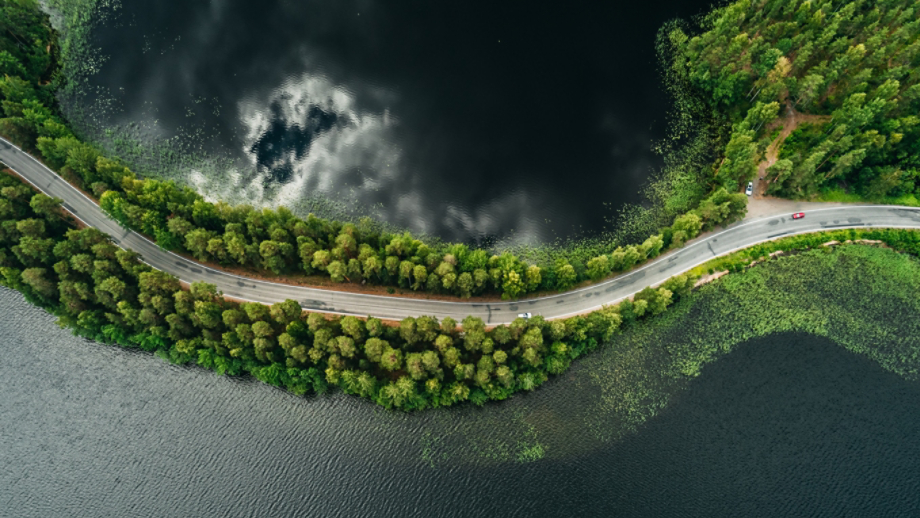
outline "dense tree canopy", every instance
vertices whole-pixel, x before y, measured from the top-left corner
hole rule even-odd
[[[99,198],[101,207],[122,225],[153,237],[162,248],[186,252],[201,261],[265,270],[277,275],[293,274],[326,275],[335,282],[371,283],[466,297],[495,293],[512,299],[540,290],[565,290],[589,279],[598,280],[612,273],[623,271],[695,236],[698,231],[685,230],[673,241],[668,228],[641,244],[619,247],[597,257],[572,256],[559,263],[529,264],[511,253],[497,255],[461,244],[440,244],[432,247],[409,234],[382,233],[368,223],[350,224],[313,217],[299,218],[283,207],[273,210],[208,202],[192,189],[169,182],[139,178],[123,164],[77,138],[56,113],[46,78],[53,73],[53,32],[32,0],[3,3],[1,22],[14,29],[0,35],[0,40],[11,53],[0,53],[0,66],[9,61],[8,75],[0,79],[3,115],[0,119],[0,133],[38,155],[70,181]],[[743,202],[726,205],[727,196],[717,193],[705,202],[721,208],[697,213],[705,228],[734,221],[745,215]]]
[[[304,318],[300,305],[290,300],[269,306],[225,300],[214,286],[196,282],[185,290],[175,277],[142,264],[136,253],[116,247],[108,236],[93,228],[74,229],[57,201],[38,193],[7,174],[0,175],[0,284],[17,289],[59,317],[60,323],[89,338],[149,350],[176,363],[193,363],[231,375],[247,373],[298,394],[324,391],[332,385],[390,408],[415,409],[504,399],[516,391],[533,389],[568,366],[572,360],[607,339],[622,324],[618,307],[608,308],[587,316],[550,323],[538,317],[487,331],[481,319],[466,318],[462,332],[451,318],[440,322],[431,317],[406,318],[398,327],[385,326],[379,319],[327,318],[315,313]],[[41,84],[52,66],[47,42],[53,34],[33,2],[24,0],[0,5],[3,49],[0,60],[7,73],[0,81],[4,118],[0,119],[0,131],[28,149],[36,151],[73,182],[100,197],[102,207],[122,223],[154,236],[163,247],[185,250],[202,260],[263,267],[279,274],[292,271],[325,272],[335,280],[383,282],[421,289],[472,294],[494,289],[515,296],[542,286],[541,268],[524,264],[512,254],[492,255],[457,244],[435,250],[410,235],[387,235],[368,231],[351,224],[296,217],[283,207],[273,211],[208,203],[190,189],[172,183],[137,179],[129,169],[76,138],[55,114]],[[661,249],[660,238],[631,251],[636,261]],[[670,291],[663,288],[644,295],[658,307],[672,302]],[[566,263],[561,275],[567,285],[577,281],[576,269]]]
[[[394,328],[374,318],[325,318],[317,313],[304,317],[300,306],[292,299],[271,306],[227,301],[211,284],[195,283],[185,290],[174,276],[153,269],[140,262],[136,253],[115,247],[108,236],[93,228],[75,230],[61,212],[60,201],[35,193],[10,175],[0,175],[0,284],[22,291],[30,300],[54,312],[63,324],[90,338],[148,350],[177,363],[194,363],[227,374],[250,373],[262,380],[299,394],[324,391],[332,385],[390,408],[415,409],[450,405],[468,400],[478,404],[506,398],[518,390],[533,390],[551,375],[563,372],[571,361],[609,338],[622,325],[621,307],[613,306],[589,315],[552,323],[537,317],[488,330],[480,318],[466,317],[462,330],[449,318],[441,322],[432,317],[407,318]],[[660,313],[690,286],[694,279],[680,275],[658,289],[648,289],[639,294],[629,319]]]
[[[732,191],[753,177],[764,150],[757,142],[773,119],[787,110],[825,116],[822,122],[800,126],[783,145],[780,160],[767,171],[768,192],[788,197],[809,197],[828,187],[844,187],[870,198],[917,193],[920,183],[920,18],[916,1],[905,0],[739,0],[714,11],[702,21],[702,31],[694,37],[677,27],[668,32],[672,61],[671,72],[733,124],[721,162],[716,169],[714,181]]]
[[[597,256],[561,258],[547,264],[528,264],[512,254],[495,255],[457,243],[430,246],[408,234],[388,234],[368,225],[297,217],[285,208],[270,210],[208,202],[190,188],[167,182],[137,178],[128,168],[75,137],[55,112],[46,82],[54,70],[54,34],[31,0],[4,3],[0,23],[14,28],[3,34],[0,64],[9,73],[0,80],[4,118],[0,118],[0,132],[41,156],[68,179],[99,197],[102,208],[125,226],[152,236],[164,248],[186,252],[202,261],[260,269],[277,274],[325,274],[335,282],[371,283],[467,297],[495,292],[514,299],[538,290],[566,290],[588,279],[596,280],[631,268],[718,225],[734,222],[746,214],[745,199],[738,188],[754,176],[768,128],[783,111],[791,109],[828,116],[828,122],[800,127],[784,144],[780,159],[767,172],[770,192],[795,197],[810,196],[823,187],[840,184],[874,197],[916,192],[920,127],[916,113],[920,107],[918,22],[914,7],[906,0],[835,2],[741,0],[716,10],[702,21],[703,33],[690,37],[679,27],[669,31],[672,76],[683,82],[733,125],[711,179],[713,190],[692,210],[641,243],[620,246]]]
[[[786,101],[833,117],[827,127],[805,128],[791,138],[785,157],[771,171],[781,188],[804,194],[830,180],[859,178],[867,192],[889,193],[914,173],[917,100],[917,21],[906,1],[855,2],[833,9],[831,2],[761,2],[732,4],[706,19],[706,34],[691,39],[678,29],[669,35],[677,51],[674,67],[736,122],[710,194],[693,209],[645,240],[592,258],[563,258],[546,265],[526,264],[513,254],[494,255],[456,243],[433,247],[411,236],[380,233],[361,225],[294,216],[288,209],[266,210],[209,203],[191,189],[168,182],[138,179],[128,168],[75,137],[56,114],[47,82],[54,72],[54,34],[33,0],[9,0],[0,5],[0,54],[2,109],[0,132],[42,157],[71,181],[100,197],[102,207],[122,224],[153,236],[162,247],[187,251],[200,260],[264,268],[276,273],[322,272],[338,282],[371,282],[469,296],[492,291],[512,298],[540,289],[566,289],[579,282],[627,270],[718,225],[744,217],[747,198],[734,185],[752,174],[758,136]],[[175,277],[142,264],[135,252],[117,248],[105,234],[91,228],[76,231],[61,211],[59,201],[37,193],[9,175],[0,175],[0,284],[17,289],[84,337],[151,351],[176,363],[192,363],[230,375],[249,373],[263,381],[302,394],[335,386],[390,408],[416,409],[504,399],[516,391],[532,390],[636,319],[659,314],[691,289],[696,279],[682,274],[621,303],[587,315],[547,323],[540,316],[487,330],[483,321],[469,316],[462,323],[423,316],[388,326],[375,318],[304,316],[295,300],[269,306],[228,301],[212,286],[198,282],[184,289]]]

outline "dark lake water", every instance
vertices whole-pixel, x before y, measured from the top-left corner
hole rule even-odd
[[[670,101],[662,88],[654,46],[657,28],[674,17],[688,18],[706,9],[709,0],[660,0],[649,2],[536,2],[519,0],[450,2],[347,0],[129,0],[93,33],[106,62],[86,90],[107,101],[91,123],[101,129],[138,122],[144,136],[175,139],[173,146],[190,152],[232,158],[235,166],[217,172],[206,166],[191,177],[203,192],[216,198],[295,206],[322,196],[355,212],[371,214],[396,225],[454,240],[493,238],[532,243],[604,231],[623,204],[641,202],[640,189],[662,160],[651,151],[653,140],[664,137]],[[188,171],[162,171],[183,176]]]
[[[326,517],[459,516],[910,516],[920,507],[920,383],[908,382],[826,340],[804,335],[778,335],[746,343],[728,356],[708,366],[656,416],[620,440],[596,442],[577,429],[593,407],[588,362],[581,362],[567,375],[532,394],[497,405],[408,415],[385,412],[357,399],[338,395],[301,399],[256,383],[221,378],[200,370],[173,367],[151,356],[88,342],[55,327],[50,316],[24,302],[18,294],[0,288],[0,514],[16,518],[71,516],[152,517],[297,516]],[[524,463],[470,454],[493,440],[525,441],[537,432],[554,444],[568,443],[567,452]],[[425,452],[443,439],[445,443],[433,457]],[[522,419],[538,426],[521,428]]]

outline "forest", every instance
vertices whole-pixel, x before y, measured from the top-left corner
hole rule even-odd
[[[105,211],[124,226],[147,235],[165,249],[188,254],[203,262],[260,272],[272,276],[324,276],[335,282],[363,283],[461,297],[500,295],[511,300],[536,292],[561,291],[628,270],[715,227],[736,221],[746,215],[746,197],[738,191],[754,176],[783,110],[826,116],[827,122],[800,125],[784,142],[777,162],[764,172],[768,194],[806,199],[827,188],[843,188],[872,199],[916,193],[920,142],[920,85],[920,43],[915,8],[907,0],[841,2],[739,1],[715,10],[700,21],[701,34],[691,37],[680,23],[666,31],[667,76],[673,89],[702,103],[715,137],[710,145],[717,160],[699,176],[709,192],[647,239],[617,246],[600,255],[587,255],[577,249],[566,256],[533,263],[509,252],[499,254],[458,243],[427,243],[410,235],[383,232],[371,222],[346,223],[309,216],[302,219],[283,207],[273,210],[209,202],[189,187],[137,176],[124,164],[74,135],[55,108],[53,92],[67,81],[58,74],[57,58],[67,51],[58,48],[55,34],[33,0],[19,0],[4,4],[0,89],[4,117],[0,119],[0,131],[98,200]]]
[[[74,135],[54,106],[53,91],[67,81],[59,75],[55,57],[61,54],[53,32],[33,0],[18,0],[4,4],[2,23],[11,28],[3,34],[4,54],[0,55],[4,76],[0,81],[4,117],[0,119],[0,132],[99,201],[102,208],[123,226],[147,235],[164,249],[186,253],[203,262],[254,270],[277,276],[322,275],[335,282],[368,283],[424,292],[464,297],[498,295],[511,300],[537,291],[563,291],[589,280],[595,281],[628,270],[672,248],[679,247],[703,231],[738,220],[746,213],[745,196],[716,188],[694,211],[678,216],[671,224],[639,243],[618,246],[601,255],[558,258],[547,264],[532,264],[511,253],[493,254],[489,250],[458,243],[427,244],[408,233],[394,234],[379,231],[371,222],[346,223],[309,216],[301,219],[283,207],[273,210],[208,202],[192,189],[169,182],[140,178],[124,164]]]
[[[590,314],[552,322],[536,317],[489,329],[480,319],[469,317],[460,322],[423,316],[388,324],[374,318],[334,317],[305,313],[291,300],[270,306],[226,300],[214,287],[200,282],[184,287],[175,277],[143,265],[136,253],[116,247],[108,236],[92,228],[77,229],[56,200],[34,191],[11,174],[0,175],[0,284],[17,290],[58,317],[60,324],[87,338],[148,351],[178,364],[193,363],[226,375],[249,375],[297,394],[320,393],[332,387],[373,400],[384,407],[410,410],[505,399],[517,391],[531,390],[568,368],[573,360],[607,342],[614,333],[637,320],[659,314],[690,292],[698,278],[690,274],[674,276],[658,288],[646,288],[631,299]],[[528,265],[510,254],[496,256],[456,244],[434,249],[409,235],[377,234],[358,225],[295,216],[283,208],[274,211],[209,203],[191,189],[167,182],[140,179],[123,164],[74,136],[55,109],[53,92],[65,80],[57,72],[58,47],[54,31],[33,0],[15,0],[0,5],[0,64],[3,68],[1,133],[40,156],[75,184],[99,197],[104,208],[122,223],[154,237],[163,248],[187,251],[202,260],[258,266],[276,272],[323,272],[336,280],[361,280],[468,296],[491,291],[513,297],[538,289],[564,289],[584,279],[597,279],[632,266],[745,213],[745,196],[720,186],[694,210],[675,219],[673,224],[640,244],[625,246],[578,264],[566,261],[548,266]],[[866,234],[916,254],[917,233],[874,231]],[[751,128],[764,124],[773,109],[761,107],[744,115]],[[795,241],[803,246],[818,246],[821,236]]]
[[[778,160],[765,171],[766,193],[796,199],[809,199],[829,189],[842,189],[871,200],[917,194],[920,184],[920,20],[914,0],[740,0],[715,10],[701,20],[699,35],[682,23],[672,24],[665,33],[670,61],[666,76],[704,102],[711,115],[731,128],[722,154],[712,170],[712,181],[733,193],[754,177],[767,145],[773,140],[779,117],[791,112],[819,116],[814,122],[800,125],[782,144]]]
[[[469,317],[460,323],[423,316],[388,325],[375,318],[329,318],[317,313],[306,315],[294,300],[271,305],[229,302],[212,286],[200,282],[184,287],[177,278],[144,265],[135,252],[116,247],[108,236],[93,228],[77,229],[59,201],[37,192],[9,171],[0,177],[0,284],[21,291],[29,300],[56,315],[60,324],[87,338],[145,350],[179,364],[194,363],[227,375],[247,374],[297,394],[322,393],[332,385],[390,408],[417,409],[505,399],[516,391],[531,390],[567,368],[571,361],[607,340],[625,322],[660,313],[692,287],[694,278],[678,275],[657,289],[647,288],[630,301],[584,316],[550,322],[538,317],[488,329],[480,319]],[[540,273],[509,256],[495,257],[454,244],[444,255],[407,236],[363,234],[355,225],[293,217],[287,210],[265,211],[208,203],[190,189],[168,183],[137,179],[128,168],[75,137],[54,109],[53,91],[63,80],[56,71],[57,42],[48,20],[32,0],[18,0],[0,5],[3,77],[0,81],[4,118],[0,120],[0,132],[41,156],[72,182],[100,197],[104,208],[125,224],[135,223],[165,247],[190,250],[199,259],[226,258],[254,262],[279,272],[289,267],[288,260],[335,275],[369,278],[392,269],[394,280],[406,269],[405,279],[422,288],[426,278],[438,280],[485,275],[486,268],[511,278],[520,271],[519,282],[540,283]],[[622,253],[631,264],[663,247],[661,238]],[[698,217],[691,227],[701,227]]]
[[[657,289],[647,288],[630,301],[587,315],[549,322],[537,317],[487,329],[482,320],[470,316],[459,323],[449,318],[439,321],[432,317],[407,318],[395,325],[386,325],[378,319],[349,316],[329,319],[318,313],[304,314],[297,302],[290,300],[272,305],[228,301],[211,285],[197,282],[186,288],[174,276],[145,266],[134,252],[116,247],[108,236],[93,228],[76,229],[60,207],[60,201],[36,192],[10,174],[0,176],[0,284],[22,291],[30,301],[57,315],[59,323],[90,339],[146,350],[178,364],[194,363],[227,375],[250,374],[267,383],[285,388],[296,394],[323,392],[333,385],[347,393],[367,397],[388,408],[413,409],[446,406],[469,400],[478,404],[507,398],[516,391],[535,389],[552,375],[565,371],[573,360],[609,339],[623,323],[660,313],[692,288],[695,278],[677,275]]]

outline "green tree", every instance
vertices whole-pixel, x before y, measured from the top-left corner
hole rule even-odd
[[[574,286],[577,281],[577,275],[572,265],[564,259],[561,258],[556,260],[554,271],[556,279],[556,289],[560,291],[564,291]]]
[[[516,299],[526,291],[524,282],[520,274],[513,270],[505,272],[504,277],[502,299]]]
[[[653,235],[647,239],[640,247],[645,257],[654,258],[659,255],[663,247],[663,237],[660,235]]]
[[[702,221],[698,214],[691,212],[676,217],[671,229],[676,233],[679,232],[683,232],[686,240],[692,239],[698,236],[702,229]]]
[[[463,272],[458,276],[456,285],[461,297],[466,298],[470,298],[475,287],[473,276],[468,272]]]
[[[412,284],[412,289],[417,290],[424,286],[428,278],[428,272],[426,268],[422,265],[418,265],[413,268],[412,272],[412,276],[414,280]]]
[[[389,344],[385,341],[375,337],[367,340],[364,345],[365,355],[369,360],[380,364],[383,353],[389,348]]]
[[[344,264],[340,261],[333,261],[325,268],[329,274],[331,279],[335,282],[342,282],[346,280],[346,268]]]
[[[186,248],[197,259],[203,261],[209,260],[210,256],[208,252],[208,245],[210,240],[214,237],[212,233],[206,230],[199,228],[197,228],[185,235]]]
[[[407,317],[400,322],[399,331],[400,336],[407,344],[412,345],[421,339],[418,333],[416,318],[411,317]]]
[[[269,313],[272,320],[278,324],[286,327],[295,322],[299,321],[302,315],[303,311],[300,305],[295,301],[287,298],[285,301],[271,305],[269,309]]]
[[[365,322],[353,316],[347,316],[342,319],[341,324],[343,332],[355,340],[361,342],[365,337],[366,333]]]
[[[247,317],[246,317],[245,313],[237,309],[228,309],[222,312],[222,319],[226,327],[230,329],[234,329],[240,324],[245,322]]]
[[[380,359],[380,366],[389,371],[396,371],[402,369],[402,351],[393,348],[387,345],[382,352]]]
[[[751,180],[755,174],[758,155],[756,142],[753,131],[743,130],[733,134],[725,150],[725,158],[717,173],[717,182],[727,190],[734,191],[738,188],[739,184]]]
[[[56,220],[60,218],[60,213],[62,200],[58,198],[52,198],[41,193],[37,193],[31,198],[30,205],[31,209],[38,215],[50,221]]]
[[[262,259],[262,263],[264,268],[268,269],[277,275],[279,275],[285,271],[287,267],[287,258],[293,250],[292,244],[269,240],[265,240],[260,243],[259,252]]]
[[[21,272],[22,281],[30,287],[36,293],[43,297],[47,300],[52,301],[57,298],[58,291],[56,283],[48,277],[48,271],[44,268],[27,268]]]
[[[611,266],[610,261],[607,255],[602,255],[589,260],[587,264],[588,276],[593,280],[598,280],[607,276],[611,271]]]

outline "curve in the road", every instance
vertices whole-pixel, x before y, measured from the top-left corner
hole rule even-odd
[[[920,228],[920,209],[895,206],[847,206],[806,211],[806,218],[793,220],[788,212],[736,224],[723,231],[700,238],[685,247],[670,252],[643,267],[588,287],[548,296],[509,302],[481,302],[447,301],[394,297],[337,291],[275,283],[243,277],[212,268],[164,250],[143,236],[122,227],[108,216],[88,197],[30,155],[0,137],[0,161],[45,194],[62,199],[64,208],[85,224],[109,234],[117,245],[138,252],[146,264],[170,273],[187,283],[202,281],[215,285],[226,297],[269,304],[289,299],[297,300],[305,310],[344,315],[372,316],[390,320],[400,320],[408,316],[431,315],[441,319],[449,316],[459,321],[469,315],[481,318],[489,325],[508,324],[520,313],[527,312],[553,319],[589,312],[618,301],[714,258],[769,240],[804,233],[845,228]]]

